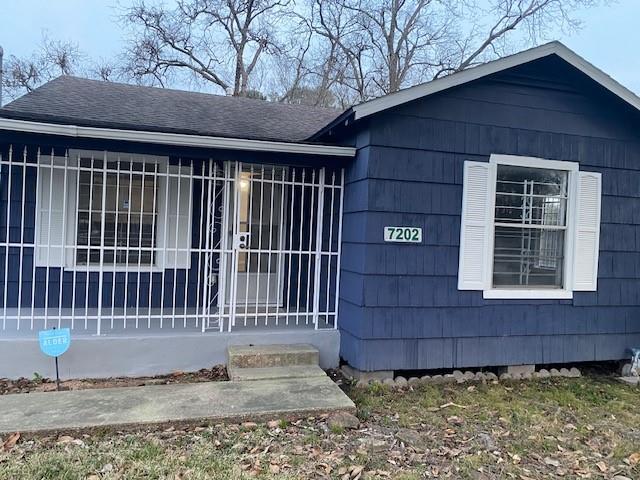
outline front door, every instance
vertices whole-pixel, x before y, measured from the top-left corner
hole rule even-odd
[[[284,222],[285,186],[286,169],[282,167],[238,164],[230,202],[231,219],[228,234],[234,257],[229,268],[229,285],[233,286],[228,291],[227,302],[239,312],[254,312],[271,305],[282,305],[282,247]]]

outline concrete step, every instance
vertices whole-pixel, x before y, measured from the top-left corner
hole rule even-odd
[[[268,380],[300,378],[309,378],[326,376],[325,372],[317,365],[292,365],[294,366],[278,367],[246,368],[228,368],[228,374],[231,381],[245,381]]]
[[[319,365],[319,351],[311,345],[305,344],[286,344],[280,345],[276,344],[274,345],[233,345],[228,347],[228,369],[243,368],[283,367],[301,365]]]

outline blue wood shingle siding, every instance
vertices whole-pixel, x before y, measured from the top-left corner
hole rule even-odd
[[[366,370],[450,368],[532,363],[557,363],[627,358],[629,347],[640,346],[640,133],[640,115],[554,56],[383,112],[368,119],[357,136],[358,156],[348,170],[345,197],[344,235],[340,300],[341,356],[356,368]],[[480,291],[458,291],[457,284],[463,169],[465,160],[487,161],[492,152],[580,162],[580,169],[602,172],[603,189],[600,250],[597,292],[575,292],[573,300],[484,300]],[[384,225],[420,226],[424,229],[422,246],[383,243]]]

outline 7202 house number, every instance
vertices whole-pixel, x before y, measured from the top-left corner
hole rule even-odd
[[[422,243],[422,228],[416,227],[384,227],[384,242],[418,243]]]

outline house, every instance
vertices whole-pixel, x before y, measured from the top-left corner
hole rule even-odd
[[[435,369],[620,360],[640,343],[640,98],[556,41],[340,111],[60,77],[0,109],[0,376],[28,375],[51,368],[37,351],[36,331],[56,326],[72,328],[72,347],[60,362],[65,373],[74,376],[131,375],[200,368],[222,361],[229,344],[310,343],[320,348],[322,366],[336,366],[340,358],[360,371]]]

